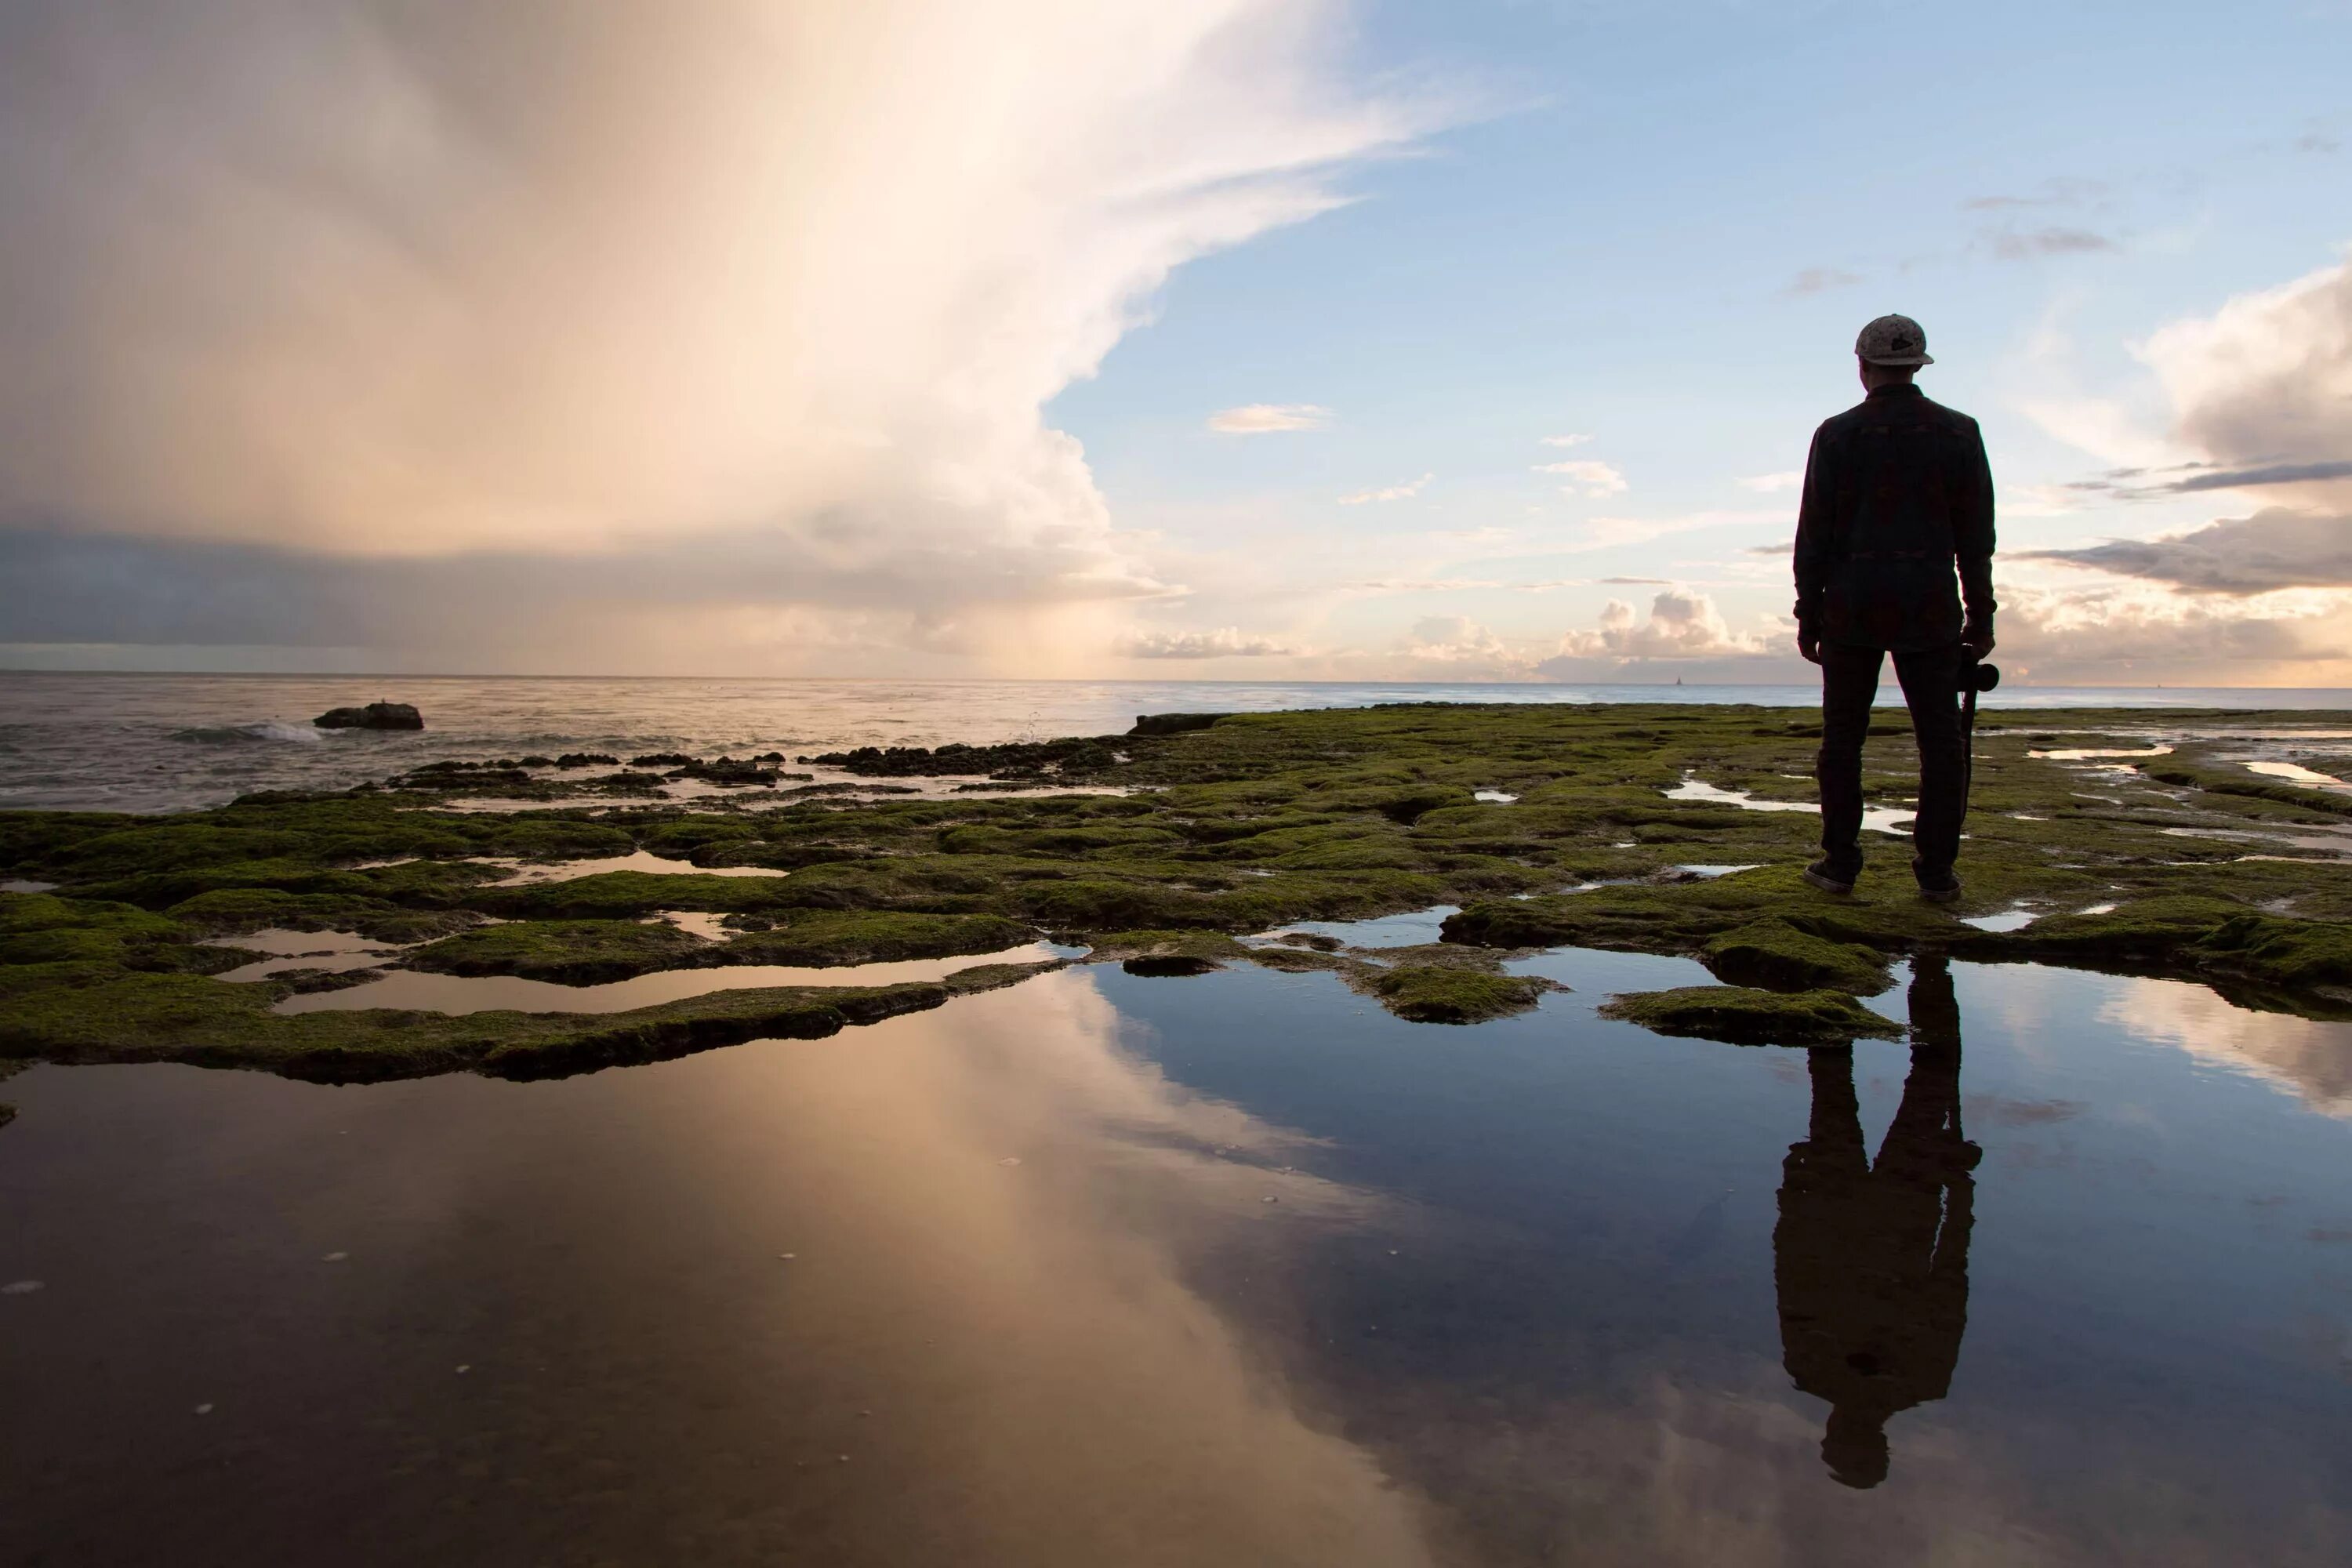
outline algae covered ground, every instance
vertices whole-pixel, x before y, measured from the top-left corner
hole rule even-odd
[[[992,964],[983,958],[1045,936],[1145,973],[1188,973],[1234,963],[1328,970],[1403,1018],[1460,1024],[1532,1007],[1550,984],[1506,973],[1511,955],[1565,943],[1696,956],[1728,985],[1619,1000],[1616,1011],[1664,1030],[1793,1043],[1872,1033],[1884,1020],[1852,1000],[1886,988],[1890,960],[1920,950],[2200,978],[2243,1005],[2352,1017],[2352,796],[2249,770],[2284,735],[2323,746],[2346,714],[2002,710],[1981,721],[1961,903],[1931,907],[1914,896],[1900,832],[1866,832],[1871,867],[1853,897],[1818,893],[1799,879],[1817,834],[1809,774],[1818,721],[1802,710],[1743,707],[1429,704],[1257,715],[1157,715],[1129,734],[992,747],[853,752],[796,760],[863,780],[929,780],[920,795],[834,784],[786,791],[775,763],[658,758],[671,772],[585,778],[548,760],[432,768],[337,795],[252,796],[218,809],[161,816],[55,812],[0,813],[0,879],[43,890],[0,893],[0,1062],[159,1060],[241,1065],[339,1081],[463,1069],[532,1077],[769,1036],[816,1036],[1019,979],[1061,960]],[[385,945],[393,968],[594,984],[659,971],[741,964],[827,966],[974,954],[975,965],[936,983],[730,990],[621,1014],[276,1010],[290,996],[382,974],[288,968],[255,980],[218,978],[260,956],[234,944],[260,931],[340,931]],[[1454,905],[1440,943],[1376,949],[1281,933],[1296,922],[1356,920]],[[1910,737],[1899,713],[1880,716],[1865,765],[1873,804],[1898,816],[1913,788]],[[702,868],[681,875],[623,869],[520,882],[517,865],[597,860],[644,852]],[[620,802],[597,794],[657,788],[665,777],[727,786],[688,801]],[[532,803],[507,813],[462,808],[487,792]]]

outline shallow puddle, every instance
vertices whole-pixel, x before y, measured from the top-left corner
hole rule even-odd
[[[398,955],[400,944],[383,942],[355,932],[336,931],[310,931],[272,929],[245,935],[215,940],[205,944],[268,955],[251,963],[222,973],[214,978],[230,982],[248,982],[295,970],[341,972],[382,966]]]
[[[776,878],[790,875],[786,871],[757,867],[707,867],[640,850],[628,855],[555,862],[528,862],[506,859],[483,859],[468,862],[509,868],[512,874],[490,886],[522,886],[572,879],[609,872],[630,871],[660,874]]]
[[[1818,815],[1819,805],[1813,803],[1759,799],[1748,790],[1725,788],[1688,776],[1681,784],[1662,793],[1669,799],[1730,805],[1742,809],[1769,812],[1795,812]],[[1863,829],[1908,837],[1916,808],[1908,806],[1894,807],[1864,805]]]
[[[2343,779],[2292,763],[2270,761],[2254,761],[2243,764],[2251,773],[2325,789],[2342,790],[2352,789],[2352,784]]]
[[[23,1114],[0,1135],[0,1557],[26,1562],[1493,1564],[2341,1563],[2352,1523],[2352,1026],[2240,1011],[2200,986],[2011,965],[1927,967],[1874,1002],[1916,1037],[1809,1053],[1664,1038],[1592,1012],[1612,992],[1707,982],[1686,959],[1566,950],[1512,965],[1574,986],[1528,1015],[1459,1030],[1400,1022],[1327,976],[1241,969],[1176,982],[1089,966],[820,1041],[767,1042],[548,1083],[450,1078],[347,1089],[180,1067],[35,1068],[6,1086]],[[1414,942],[1434,922],[1395,917],[1321,930]]]
[[[661,971],[604,984],[570,985],[510,976],[463,976],[404,970],[387,971],[382,978],[341,990],[288,996],[272,1010],[281,1014],[385,1008],[461,1014],[501,1009],[537,1013],[607,1013],[626,1011],[723,991],[793,986],[871,986],[937,981],[963,969],[983,964],[1037,963],[1082,952],[1035,942],[991,953],[836,966],[742,965]]]
[[[2029,750],[2027,755],[2031,758],[2063,762],[2075,762],[2108,759],[2151,758],[2171,754],[2175,748],[2169,744],[2159,743],[2143,749],[2074,748],[2042,750]]]

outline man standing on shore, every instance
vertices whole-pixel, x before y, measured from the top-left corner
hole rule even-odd
[[[1904,315],[1885,315],[1864,327],[1855,348],[1865,400],[1819,426],[1809,455],[1794,554],[1800,652],[1822,668],[1822,734],[1817,763],[1824,855],[1804,872],[1807,882],[1834,893],[1850,893],[1862,868],[1862,753],[1885,656],[1892,652],[1920,754],[1920,782],[1914,833],[1914,871],[1923,898],[1940,902],[1958,899],[1961,888],[1954,870],[1965,800],[1964,745],[1957,700],[1964,679],[1994,645],[1990,559],[1995,547],[1992,481],[1976,421],[1929,400],[1912,384],[1918,367],[1932,363],[1920,324]]]

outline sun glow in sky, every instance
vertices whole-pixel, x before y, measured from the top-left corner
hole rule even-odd
[[[2000,484],[2003,664],[2033,682],[2352,685],[2352,115],[2342,107],[2352,9],[2306,1],[1931,7],[1834,0],[1337,5],[1318,0],[681,0],[657,6],[551,0],[0,0],[0,665],[676,673],[1770,680],[1800,678],[1786,618],[1797,472],[1813,424],[1853,401],[1853,333],[1882,310],[1918,316],[1938,359],[1922,385],[1981,419]]]

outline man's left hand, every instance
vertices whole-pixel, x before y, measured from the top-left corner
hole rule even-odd
[[[1994,634],[1990,626],[1971,627],[1964,632],[1960,641],[1961,647],[1972,659],[1981,661],[1990,653],[1996,645]]]

